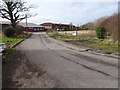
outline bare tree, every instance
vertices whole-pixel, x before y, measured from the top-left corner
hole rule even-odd
[[[17,23],[18,23],[24,19],[28,18],[32,16],[31,14],[28,14],[28,11],[31,9],[29,8],[33,8],[33,6],[31,5],[27,7],[25,4],[26,4],[26,2],[18,1],[20,2],[15,2],[15,0],[10,2],[11,1],[3,0],[0,2],[0,11],[1,17],[6,19],[10,21],[11,22],[11,26],[14,27],[15,27]]]
[[[115,42],[118,42],[119,38],[119,34],[120,34],[118,26],[119,24],[118,17],[119,19],[119,14],[112,14],[114,15],[110,16],[100,23],[99,26],[100,26],[104,27],[107,31],[108,32],[110,33],[110,39]]]
[[[85,24],[84,23],[84,28],[91,30],[94,30],[95,28],[95,23],[93,22],[89,22]]]

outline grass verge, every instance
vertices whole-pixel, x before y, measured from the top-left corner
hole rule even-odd
[[[9,48],[15,44],[16,43],[27,38],[28,37],[32,35],[30,34],[25,34],[24,36],[12,38],[8,38],[3,35],[2,36],[1,40],[0,38],[0,43],[5,43],[6,47]]]
[[[68,42],[69,43],[75,44],[81,46],[88,47],[96,49],[104,50],[111,51],[120,51],[120,45],[111,43],[111,42],[105,39],[106,40],[101,39],[89,38],[91,37],[87,38],[82,37],[78,36],[76,37],[65,35],[61,35],[55,32],[48,32],[47,35],[56,39]]]

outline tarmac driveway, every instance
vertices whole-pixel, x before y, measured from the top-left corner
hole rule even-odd
[[[41,77],[38,77],[38,80],[43,81],[41,82],[45,85],[41,87],[52,88],[118,88],[118,61],[117,59],[99,55],[92,54],[87,52],[80,48],[70,44],[64,43],[66,42],[59,41],[47,36],[45,32],[41,32],[37,33],[33,33],[33,35],[29,38],[23,42],[19,45],[20,50],[25,54],[31,64],[37,67],[38,70],[42,70],[41,69],[45,72]],[[34,86],[40,88],[39,81],[37,81],[37,85],[32,84],[34,88]]]

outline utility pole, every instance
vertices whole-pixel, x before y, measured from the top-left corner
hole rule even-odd
[[[70,22],[70,30],[72,30],[72,22]]]
[[[59,25],[59,29],[61,32],[61,22]]]
[[[77,30],[79,30],[79,24],[77,24]]]
[[[27,20],[27,14],[26,16],[26,30],[28,33],[28,29]]]

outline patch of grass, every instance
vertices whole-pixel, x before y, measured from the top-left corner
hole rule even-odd
[[[80,44],[90,47],[103,50],[114,51],[120,51],[120,46],[116,44],[112,44],[108,43],[109,42],[105,40],[101,40],[97,39],[98,40],[94,39],[89,39],[89,40],[81,43],[80,41]]]
[[[24,38],[4,38],[3,40],[2,38],[2,43],[4,43],[8,46],[6,47],[10,47],[14,44],[21,40],[26,39]]]
[[[3,35],[2,38],[1,40],[0,38],[0,43],[5,43],[5,44],[8,48],[15,44],[16,43],[27,38],[30,34],[26,35],[25,35],[21,37],[16,37],[18,38],[14,37],[16,38],[8,38]]]
[[[112,51],[120,51],[120,45],[111,43],[111,42],[105,39],[96,39],[93,37],[85,37],[81,36],[83,37],[79,36],[75,37],[67,35],[61,35],[50,32],[48,33],[47,34],[47,35],[59,40],[67,41],[68,42],[79,45],[80,46],[84,46],[93,48],[98,49]]]

